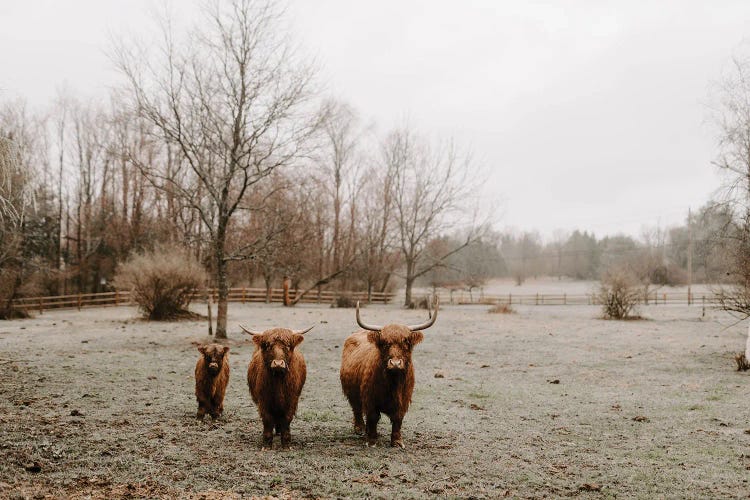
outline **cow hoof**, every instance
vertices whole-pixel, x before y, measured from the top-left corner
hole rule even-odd
[[[370,448],[370,447],[374,448],[377,447],[377,444],[373,442],[374,443],[366,442],[366,447]]]
[[[394,447],[400,447],[401,449],[405,449],[405,446],[402,440],[396,440],[391,442],[391,446]]]
[[[261,449],[261,451],[270,451],[271,449],[270,447],[264,446]]]

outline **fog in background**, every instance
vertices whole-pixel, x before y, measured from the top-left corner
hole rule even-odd
[[[637,236],[645,225],[684,223],[688,205],[697,207],[705,203],[721,183],[711,164],[715,154],[715,135],[708,122],[712,83],[728,68],[732,54],[741,48],[750,23],[748,2],[579,2],[417,1],[349,2],[341,0],[297,1],[288,4],[289,23],[304,51],[317,59],[328,92],[348,102],[382,131],[406,120],[429,135],[452,136],[473,149],[476,160],[490,172],[489,196],[500,203],[496,228],[538,229],[546,239],[557,229],[594,231],[597,235],[625,232]],[[6,2],[0,4],[0,97],[24,97],[34,106],[42,107],[53,100],[57,89],[66,85],[78,94],[103,97],[118,77],[106,54],[111,34],[140,33],[152,28],[154,12],[164,8],[163,3],[138,0],[62,2],[50,1]],[[198,13],[196,7],[177,1],[170,6],[186,22]]]

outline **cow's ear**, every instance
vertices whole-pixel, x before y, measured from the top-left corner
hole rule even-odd
[[[199,345],[198,347],[198,351],[203,354],[207,353],[206,352],[206,346],[204,345]]]
[[[292,339],[292,346],[291,344],[292,349],[299,345],[304,339],[304,336],[300,334],[293,334]]]
[[[252,338],[253,342],[258,346],[260,347],[262,342],[262,335],[253,335]]]
[[[374,343],[372,344],[377,344],[380,338],[380,332],[378,331],[368,331],[367,337],[369,342]]]
[[[412,346],[419,344],[423,340],[424,336],[423,332],[419,331],[413,331],[411,334],[410,341]]]
[[[223,353],[221,353],[225,356],[227,355],[230,349],[230,347],[226,346],[223,347]]]

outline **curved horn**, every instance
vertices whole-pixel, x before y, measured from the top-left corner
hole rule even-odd
[[[362,328],[366,330],[373,331],[378,331],[382,330],[383,326],[369,325],[366,324],[361,321],[360,312],[360,304],[357,300],[356,309],[356,316],[357,324]]]
[[[253,335],[260,335],[264,332],[258,332],[252,331],[240,324],[239,326],[246,334]]]
[[[313,325],[308,328],[304,330],[293,330],[293,333],[303,335],[313,329],[315,325]]]
[[[427,329],[433,325],[437,319],[439,306],[439,297],[435,294],[434,307],[434,314],[431,314],[430,319],[426,322],[422,324],[410,326],[406,326],[412,331],[415,331]]]

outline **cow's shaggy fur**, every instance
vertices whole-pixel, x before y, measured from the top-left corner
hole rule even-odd
[[[223,413],[223,402],[230,373],[228,347],[218,344],[200,345],[198,349],[201,355],[196,364],[195,373],[196,386],[195,390],[198,406],[197,418],[202,420],[207,412],[214,419],[218,418]]]
[[[248,367],[247,379],[251,396],[257,407],[259,415],[263,423],[263,447],[272,447],[274,428],[281,437],[282,447],[288,447],[291,441],[290,424],[295,415],[300,394],[306,380],[306,368],[304,357],[296,348],[303,340],[303,335],[284,328],[275,328],[253,336],[255,349]]]
[[[404,447],[401,432],[402,421],[410,405],[415,381],[412,360],[412,348],[423,340],[423,333],[419,331],[412,331],[404,325],[388,325],[377,331],[363,331],[350,335],[345,342],[342,357],[340,376],[343,391],[352,407],[355,431],[359,432],[366,431],[367,442],[368,446],[375,446],[377,439],[377,426],[381,412],[388,416],[392,425],[390,445]]]

